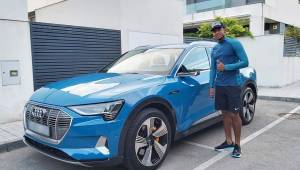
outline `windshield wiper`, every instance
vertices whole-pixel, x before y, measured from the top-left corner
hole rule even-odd
[[[124,73],[122,74],[139,74],[141,73],[133,72],[126,72]]]

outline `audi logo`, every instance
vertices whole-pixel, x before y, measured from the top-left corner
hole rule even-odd
[[[44,115],[45,113],[46,115],[47,111],[45,108],[42,108],[34,106],[31,111],[31,116],[36,118],[41,119]]]

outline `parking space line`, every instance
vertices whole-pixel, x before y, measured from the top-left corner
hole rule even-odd
[[[214,150],[214,148],[209,146],[205,145],[190,141],[184,141],[184,143],[195,146],[207,149]]]
[[[269,130],[281,122],[286,119],[300,109],[300,105],[298,106],[289,112],[289,114],[287,114],[284,116],[274,121],[258,131],[250,135],[241,141],[241,145],[243,145],[249,142],[258,136],[265,132]],[[207,161],[201,164],[195,168],[193,169],[196,170],[202,170],[206,169],[217,162],[218,161],[224,158],[232,152],[228,151],[225,151],[218,154]]]

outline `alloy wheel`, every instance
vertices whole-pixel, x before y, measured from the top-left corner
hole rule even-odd
[[[157,117],[151,117],[147,119],[141,124],[141,125],[136,135],[135,145],[135,149],[136,155],[140,163],[145,166],[153,166],[158,164],[163,158],[166,152],[168,145],[168,130],[163,120]]]

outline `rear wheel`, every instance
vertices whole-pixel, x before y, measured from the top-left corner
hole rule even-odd
[[[155,169],[162,163],[166,156],[170,146],[171,142],[171,128],[169,122],[167,118],[162,111],[154,108],[147,108],[141,112],[133,122],[128,132],[128,136],[125,149],[125,164],[128,168],[133,170],[142,169]]]
[[[246,125],[250,123],[253,119],[255,112],[256,97],[257,97],[254,92],[251,88],[247,87],[244,91],[241,100],[242,100],[241,103],[242,104],[241,108],[240,116],[242,120],[243,125]]]

